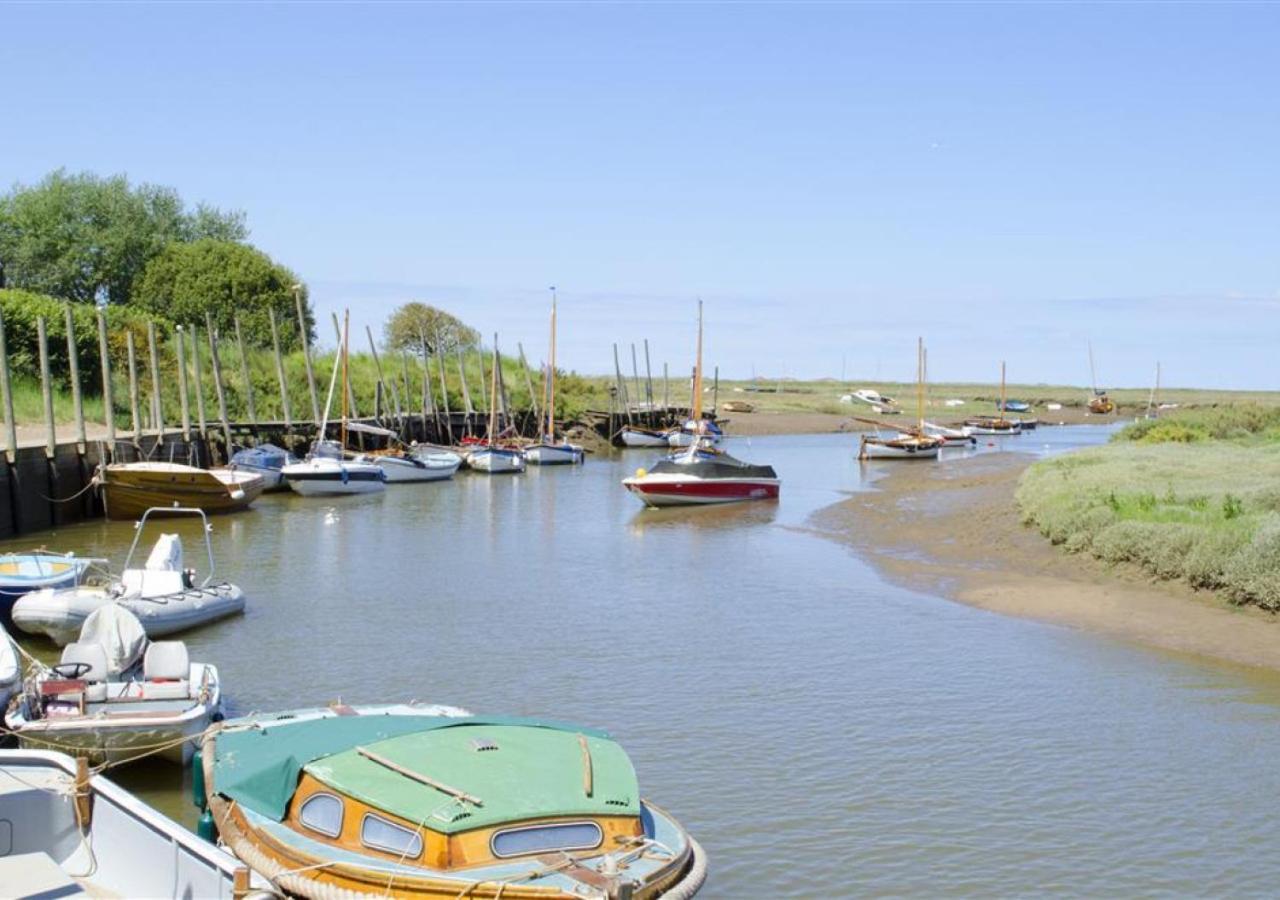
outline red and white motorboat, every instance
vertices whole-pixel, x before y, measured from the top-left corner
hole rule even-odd
[[[634,477],[624,479],[623,485],[650,507],[729,503],[750,500],[770,500],[779,498],[780,480],[771,466],[750,464],[718,451],[693,450],[663,459],[649,470],[639,469]]]
[[[633,477],[622,480],[623,485],[651,508],[687,505],[720,504],[752,500],[773,500],[779,497],[780,481],[772,467],[744,462],[711,447],[703,446],[708,423],[702,418],[701,403],[702,342],[702,306],[699,300],[698,335],[693,387],[693,409],[691,438],[698,437],[687,450],[664,458],[647,471],[640,468]]]

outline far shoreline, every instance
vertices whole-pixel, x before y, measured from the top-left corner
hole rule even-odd
[[[892,582],[986,610],[1084,630],[1164,650],[1280,672],[1280,622],[1274,614],[1235,605],[1182,584],[1155,580],[1135,567],[1106,565],[1090,558],[1066,553],[1022,522],[1013,497],[1020,475],[1035,459],[1020,453],[986,454],[944,466],[908,463],[889,468],[874,488],[816,512],[810,522],[820,535],[849,546]]]

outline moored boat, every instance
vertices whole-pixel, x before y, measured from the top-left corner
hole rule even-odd
[[[941,425],[929,422],[925,422],[923,426],[925,433],[941,439],[944,447],[955,446],[971,446],[977,444],[971,429],[967,426],[956,428]]]
[[[634,476],[623,480],[623,486],[648,506],[656,508],[674,506],[716,504],[753,500],[777,499],[780,491],[780,480],[772,466],[751,464],[737,459],[721,451],[690,448],[683,452],[661,460],[648,469],[638,469]]]
[[[231,457],[229,469],[241,470],[259,475],[264,479],[264,492],[287,490],[288,485],[284,478],[282,471],[285,466],[299,462],[295,456],[282,448],[269,443],[264,443],[251,448],[245,448],[235,452]]]
[[[985,415],[980,415],[965,420],[965,426],[969,428],[972,434],[982,436],[1004,436],[1020,434],[1021,426],[1018,420],[1009,419],[1002,415],[989,416]],[[1006,365],[1002,360],[1001,365],[1001,374],[1000,397],[997,406],[997,410],[1003,410],[1006,406],[1005,392],[1006,388]]]
[[[933,436],[908,433],[901,433],[890,437],[865,434],[861,436],[858,458],[862,460],[873,459],[936,459],[943,444],[943,438]]]
[[[473,448],[468,454],[467,459],[468,466],[473,469],[488,474],[517,473],[522,472],[527,468],[524,452],[518,448],[491,447],[486,445]]]
[[[123,762],[143,755],[185,765],[194,753],[195,741],[221,712],[221,689],[216,667],[189,660],[186,645],[180,641],[149,641],[139,620],[121,605],[106,604],[88,617],[77,641],[65,646],[59,664],[34,672],[5,717],[5,725],[23,747],[70,750],[98,762]]]
[[[372,464],[383,470],[387,484],[445,480],[451,478],[462,463],[462,457],[449,451],[415,452],[392,451],[374,454],[361,454],[355,458],[355,462]]]
[[[709,447],[718,445],[724,437],[723,431],[717,423],[710,419],[689,419],[681,427],[669,433],[668,438],[668,445],[674,448],[685,448],[693,445],[696,439],[701,447]]]
[[[628,426],[621,429],[618,435],[618,439],[625,448],[664,448],[670,446],[669,439],[673,432],[672,429],[658,430],[639,428]]]
[[[176,534],[161,534],[142,569],[130,566],[149,517],[155,510],[147,511],[139,522],[120,579],[105,585],[84,585],[62,590],[42,590],[27,594],[16,602],[13,611],[13,625],[23,632],[45,636],[62,646],[73,641],[89,615],[105,605],[119,604],[135,615],[151,638],[173,634],[241,612],[245,604],[245,593],[236,585],[223,581],[214,581],[215,568],[209,525],[202,510],[191,509],[167,509],[158,511],[165,515],[182,513],[201,516],[209,569],[205,577],[198,585],[191,570],[186,568],[181,540]]]
[[[540,423],[541,436],[538,443],[523,448],[525,460],[532,465],[558,465],[583,463],[585,459],[585,449],[566,440],[557,441],[555,416],[556,346],[556,304],[555,289],[552,287],[552,305],[550,325],[550,343],[549,362],[545,368],[544,387],[545,425]]]
[[[262,477],[254,472],[228,469],[203,469],[183,464],[167,462],[133,462],[129,463],[113,463],[99,468],[97,481],[102,490],[105,513],[108,519],[137,519],[150,509],[195,508],[208,513],[234,512],[247,508],[263,491],[266,485]]]
[[[103,775],[90,775],[84,762],[61,753],[30,750],[0,750],[0,822],[21,824],[6,829],[5,855],[0,855],[0,886],[6,896],[37,898],[88,897],[205,898],[221,900],[266,895],[267,883],[241,862],[160,813]]]
[[[633,766],[621,747],[604,732],[534,719],[471,716],[450,709],[416,711],[385,707],[343,707],[223,722],[208,734],[199,755],[204,792],[196,801],[206,809],[221,843],[258,873],[292,895],[317,898],[366,895],[426,898],[622,898],[692,897],[706,876],[705,854],[677,821],[641,797]]]
[[[56,590],[70,588],[80,583],[88,569],[96,560],[78,558],[71,554],[56,554],[40,550],[23,554],[6,554],[0,557],[0,624],[9,621],[14,602],[20,597],[35,590],[50,589]]]
[[[472,444],[467,456],[467,465],[473,470],[487,474],[521,473],[526,469],[526,458],[523,448],[503,441],[511,438],[508,429],[499,430],[498,408],[500,404],[505,408],[503,387],[501,381],[501,359],[498,349],[497,334],[494,339],[489,419],[485,438]]]

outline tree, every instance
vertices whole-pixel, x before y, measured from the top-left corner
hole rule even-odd
[[[384,339],[388,349],[395,351],[407,350],[420,355],[428,355],[450,350],[458,346],[469,346],[479,342],[479,333],[462,322],[454,316],[436,307],[415,301],[402,305],[389,318],[384,326]]]
[[[275,309],[282,344],[285,349],[298,348],[295,305],[293,289],[298,280],[293,272],[251,245],[205,238],[189,243],[172,243],[148,264],[136,288],[133,305],[179,324],[194,324],[203,328],[207,312],[222,333],[231,334],[238,314],[246,341],[257,346],[270,345],[271,337],[268,309]],[[315,321],[306,298],[306,288],[302,287],[308,335],[314,337]]]
[[[89,173],[70,174],[59,168],[34,186],[17,185],[0,198],[0,272],[7,287],[38,292],[66,300],[94,303],[102,294],[111,303],[129,303],[135,282],[149,261],[172,242],[210,238],[238,241],[247,237],[244,214],[201,205],[189,213],[174,189],[149,184],[131,185],[125,175],[102,177]]]

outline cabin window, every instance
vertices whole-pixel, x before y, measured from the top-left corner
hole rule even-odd
[[[341,832],[344,813],[344,805],[341,799],[331,794],[317,793],[308,798],[301,807],[299,819],[306,828],[335,839]]]
[[[369,847],[406,858],[416,858],[421,855],[423,847],[421,835],[417,833],[373,814],[366,814],[363,820],[361,830],[361,842]]]
[[[583,850],[598,847],[603,839],[601,828],[594,822],[580,822],[550,825],[544,825],[505,830],[495,833],[491,840],[491,849],[496,857],[505,857],[557,850]]]

